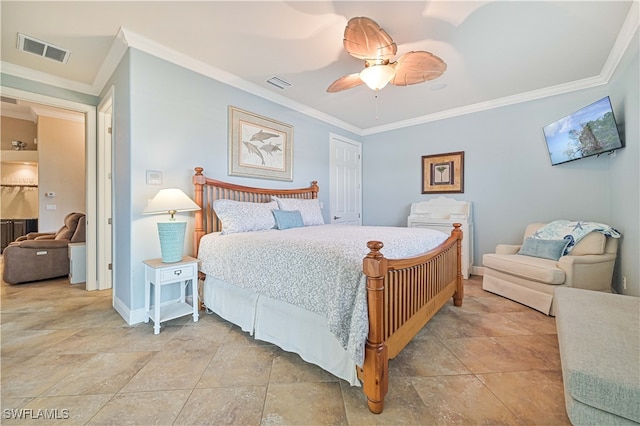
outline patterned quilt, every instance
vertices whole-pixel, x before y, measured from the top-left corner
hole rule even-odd
[[[599,232],[607,236],[615,238],[620,238],[621,234],[615,229],[605,224],[593,222],[574,221],[564,220],[556,220],[538,229],[531,237],[539,239],[558,240],[564,239],[569,241],[564,253],[564,255],[568,254],[573,248],[575,244],[591,232]]]
[[[221,235],[217,233],[205,235],[201,240],[199,252],[203,272],[237,286],[282,301],[304,308],[327,318],[329,329],[348,352],[357,365],[362,366],[364,358],[364,346],[368,332],[368,322],[366,294],[366,278],[362,271],[362,260],[369,251],[365,244],[372,239],[384,242],[382,253],[388,258],[403,258],[417,255],[428,251],[442,243],[449,236],[442,232],[421,228],[379,227],[365,226],[322,225],[279,230],[272,230]]]

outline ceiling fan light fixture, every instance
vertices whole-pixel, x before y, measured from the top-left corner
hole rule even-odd
[[[379,90],[385,87],[394,76],[396,71],[389,65],[371,65],[360,72],[360,78],[371,90]]]

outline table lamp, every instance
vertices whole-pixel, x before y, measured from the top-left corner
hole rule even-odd
[[[200,207],[181,190],[176,188],[161,189],[149,203],[141,214],[154,214],[169,213],[170,219],[157,222],[158,232],[160,241],[162,260],[163,263],[172,263],[181,261],[183,256],[184,240],[187,221],[179,221],[174,218],[175,213],[179,212],[200,210]]]

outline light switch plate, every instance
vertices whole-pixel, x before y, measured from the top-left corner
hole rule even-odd
[[[147,170],[146,173],[146,184],[149,185],[161,185],[162,183],[162,173],[161,171],[157,171]]]

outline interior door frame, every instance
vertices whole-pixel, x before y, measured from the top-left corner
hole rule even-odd
[[[114,227],[112,223],[113,213],[112,200],[113,192],[112,180],[113,166],[113,135],[112,131],[113,121],[114,87],[112,86],[98,105],[97,142],[96,156],[97,172],[97,191],[98,195],[97,206],[97,239],[100,243],[96,245],[96,249],[98,290],[111,289],[115,274],[114,255]]]
[[[37,103],[54,107],[67,109],[85,114],[85,165],[86,219],[86,263],[87,269],[86,280],[86,290],[98,290],[97,273],[97,225],[96,221],[97,213],[96,173],[97,167],[96,134],[96,107],[91,105],[27,91],[4,86],[0,86],[0,92],[4,96]]]

